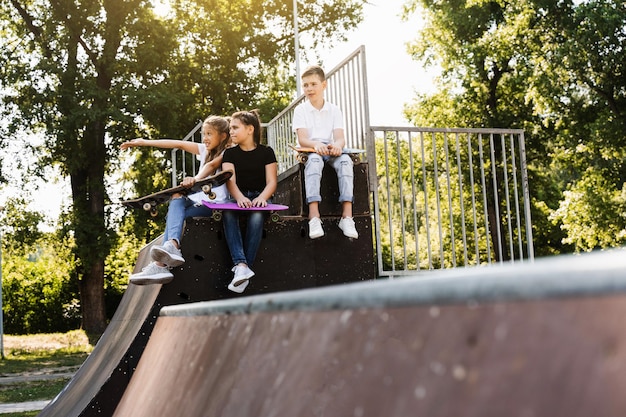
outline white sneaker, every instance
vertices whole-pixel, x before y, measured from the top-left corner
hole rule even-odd
[[[358,232],[357,232],[355,227],[355,223],[352,217],[346,217],[341,219],[338,226],[342,230],[344,235],[349,238],[356,239],[358,238]]]
[[[232,270],[234,273],[234,278],[228,286],[229,290],[239,293],[243,292],[249,283],[249,279],[256,274],[246,265],[236,265]]]
[[[240,294],[244,292],[247,287],[249,283],[249,280],[247,280],[238,286],[234,286],[232,283],[232,282],[228,285],[228,289],[236,293],[238,293]]]
[[[315,217],[310,220],[309,221],[309,238],[311,239],[315,239],[324,236],[324,231],[322,227],[322,223],[319,217]]]
[[[148,265],[142,269],[142,272],[135,274],[131,275],[129,279],[130,282],[137,285],[164,284],[171,282],[174,276],[167,267],[158,266],[154,261]]]
[[[161,246],[153,246],[150,251],[150,254],[153,260],[164,264],[170,267],[176,267],[181,265],[185,263],[185,259],[182,257],[182,253],[169,239],[166,243]]]

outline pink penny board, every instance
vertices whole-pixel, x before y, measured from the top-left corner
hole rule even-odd
[[[207,207],[214,210],[231,210],[254,211],[279,211],[288,209],[289,207],[285,205],[277,204],[269,204],[264,207],[256,207],[244,208],[240,207],[234,202],[222,203],[218,203],[203,201],[203,204]]]

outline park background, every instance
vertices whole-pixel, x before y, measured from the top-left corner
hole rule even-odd
[[[161,232],[165,221],[122,209],[114,202],[169,185],[166,154],[151,149],[122,154],[118,144],[132,137],[181,137],[208,113],[227,114],[241,108],[261,108],[265,119],[270,119],[292,100],[296,89],[291,0],[252,2],[239,1],[191,2],[189,7],[172,5],[167,14],[154,14],[149,2],[133,2],[133,9],[102,12],[98,3],[85,3],[81,9],[66,11],[46,3],[39,9],[2,3],[2,60],[7,63],[0,78],[2,92],[1,148],[3,156],[0,174],[2,246],[3,305],[6,333],[65,331],[83,326],[89,333],[101,334],[122,295],[139,249]],[[302,66],[316,61],[329,68],[363,43],[366,47],[372,123],[385,125],[520,128],[526,132],[536,256],[548,256],[622,246],[626,237],[626,197],[624,159],[626,136],[626,76],[623,54],[626,47],[626,7],[622,1],[521,1],[514,4],[484,0],[432,2],[427,0],[371,2],[345,0],[298,2]],[[107,49],[108,42],[117,43],[117,48]]]

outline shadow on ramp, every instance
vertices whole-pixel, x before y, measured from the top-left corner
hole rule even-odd
[[[548,259],[529,264],[443,271],[428,276],[369,282],[168,307],[163,309],[136,371],[114,415],[139,417],[168,416],[202,417],[323,416],[401,417],[414,416],[445,417],[453,416],[480,417],[525,416],[544,417],[626,416],[626,335],[623,330],[623,318],[626,314],[626,253],[622,250],[608,253]]]

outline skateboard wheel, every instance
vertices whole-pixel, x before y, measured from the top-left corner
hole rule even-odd
[[[212,191],[212,185],[210,184],[206,184],[202,186],[202,190],[210,199],[214,199],[216,198],[216,194]]]
[[[151,211],[150,209],[150,214],[152,217],[156,217],[158,214],[158,210],[154,209],[152,209]]]
[[[280,220],[280,216],[276,213],[272,213],[270,217],[271,221],[274,222],[278,222]]]
[[[304,164],[307,162],[308,158],[308,156],[304,154],[298,154],[297,159],[298,162]]]
[[[222,218],[222,213],[219,211],[213,211],[212,216],[212,218],[216,221],[220,221]]]
[[[145,211],[152,211],[153,209],[153,207],[151,203],[147,202],[142,205],[144,206],[142,206]]]

